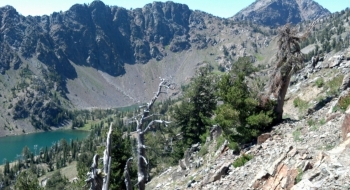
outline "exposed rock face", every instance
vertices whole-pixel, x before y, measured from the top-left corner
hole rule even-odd
[[[296,24],[300,22],[309,20],[313,20],[331,13],[313,0],[257,0],[249,6],[239,12],[232,18],[236,20],[246,20],[258,22],[258,23],[270,26],[279,26],[283,25],[287,23],[291,23]]]
[[[17,54],[21,55],[25,58],[36,57],[42,62],[53,68],[59,73],[68,78],[75,78],[77,74],[70,62],[71,61],[78,65],[91,66],[107,73],[113,76],[117,76],[125,72],[123,66],[124,63],[147,63],[151,58],[162,59],[163,55],[160,49],[164,48],[166,45],[170,45],[170,50],[176,52],[181,51],[190,47],[189,39],[189,22],[192,11],[186,5],[169,2],[164,3],[156,2],[134,10],[127,10],[123,8],[115,6],[107,6],[101,1],[94,1],[89,5],[75,4],[68,11],[41,16],[32,17],[32,16],[25,17],[21,15],[12,7],[8,6],[0,8],[1,29],[0,46],[1,52],[8,52],[0,56],[0,72],[3,72],[11,66],[20,64]]]
[[[293,186],[295,182],[295,179],[298,174],[298,173],[297,169],[292,169],[288,168],[288,166],[282,163],[277,167],[276,174],[273,176],[269,176],[266,180],[266,177],[261,181],[258,183],[254,184],[254,189],[261,189],[265,190],[276,189],[291,189]]]

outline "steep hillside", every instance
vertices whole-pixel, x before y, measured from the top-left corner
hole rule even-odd
[[[256,0],[256,1],[232,17],[233,20],[243,20],[256,22],[264,25],[271,26],[281,26],[287,23],[291,23],[296,24],[305,21],[312,20],[323,17],[330,14],[328,10],[324,8],[316,2],[312,0]]]
[[[196,144],[187,150],[183,159],[179,161],[179,165],[167,169],[158,176],[154,177],[148,184],[148,189],[267,189],[290,189],[294,190],[317,189],[346,189],[350,187],[349,180],[350,166],[349,157],[350,135],[349,126],[349,101],[350,93],[349,89],[350,49],[349,47],[341,51],[328,53],[326,59],[317,63],[315,68],[310,64],[299,72],[289,89],[285,107],[285,122],[273,127],[273,130],[258,137],[257,143],[248,144],[244,147],[239,155],[234,154],[223,141],[220,129],[214,128],[204,145]],[[331,66],[338,59],[339,65]],[[240,161],[244,157],[246,162]]]

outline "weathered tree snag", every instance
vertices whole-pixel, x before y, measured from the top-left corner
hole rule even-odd
[[[103,178],[103,185],[102,189],[104,190],[108,190],[109,188],[109,182],[111,166],[111,158],[110,154],[111,150],[111,142],[112,126],[112,122],[110,125],[108,135],[107,133],[106,147],[104,151],[104,156],[103,160],[104,164],[104,174],[105,176]]]
[[[107,135],[106,146],[104,153],[103,162],[104,165],[102,174],[101,169],[98,169],[99,154],[98,156],[97,153],[93,158],[93,162],[90,168],[90,172],[87,173],[88,178],[85,180],[86,184],[86,185],[90,184],[90,186],[89,190],[108,190],[109,188],[109,180],[111,164],[111,159],[110,152],[112,127],[112,123],[111,122],[109,129],[109,131]]]
[[[152,120],[145,128],[145,122],[149,119],[150,119],[155,115],[150,115],[150,113],[151,109],[155,102],[158,98],[161,93],[165,93],[167,92],[161,90],[164,88],[169,89],[171,85],[165,79],[161,79],[161,81],[158,87],[158,89],[151,101],[141,108],[145,107],[141,114],[137,116],[134,118],[137,124],[137,150],[138,180],[138,189],[143,190],[145,189],[145,184],[148,180],[147,166],[148,164],[146,157],[146,152],[145,139],[144,134],[152,127],[154,123],[158,123],[167,124],[171,122],[160,120]],[[127,182],[126,180],[126,186],[130,188],[130,180]],[[125,169],[127,170],[128,168],[126,165]],[[124,172],[128,174],[128,170]]]
[[[103,179],[100,174],[100,169],[98,169],[98,167],[99,155],[95,154],[95,156],[93,158],[93,162],[90,168],[90,172],[87,173],[88,178],[85,180],[86,184],[86,185],[90,184],[90,186],[89,190],[100,190],[102,189]]]
[[[303,55],[299,44],[302,40],[306,39],[311,30],[315,23],[315,21],[307,32],[301,35],[298,35],[298,31],[294,28],[292,28],[289,23],[279,29],[277,38],[278,50],[276,54],[276,62],[275,69],[269,84],[269,90],[268,95],[276,100],[275,112],[276,114],[275,122],[279,122],[282,120],[284,100],[286,94],[288,89],[291,77],[294,73],[303,67]]]
[[[130,163],[133,159],[132,157],[128,159],[125,166],[124,171],[124,176],[125,180],[126,190],[131,190],[132,188],[130,177],[129,171],[129,167]]]

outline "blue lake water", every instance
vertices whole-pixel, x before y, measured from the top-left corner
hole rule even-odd
[[[55,142],[57,142],[64,138],[69,142],[72,140],[80,139],[79,140],[86,138],[90,133],[86,131],[72,130],[58,130],[56,131],[45,132],[39,133],[35,133],[31,134],[14,136],[2,137],[0,139],[0,165],[3,164],[4,160],[12,161],[16,160],[16,156],[21,154],[22,150],[24,146],[28,146],[33,153],[35,153],[34,146],[36,145],[37,149],[36,153],[38,154],[40,148],[50,147]]]

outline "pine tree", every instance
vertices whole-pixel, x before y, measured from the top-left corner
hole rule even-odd
[[[60,171],[56,170],[53,175],[48,180],[45,187],[46,190],[50,190],[65,189],[65,188],[69,183],[68,179],[60,173]]]
[[[111,168],[110,185],[110,189],[118,189],[122,190],[125,189],[125,185],[123,179],[124,168],[127,160],[129,158],[132,156],[132,149],[130,139],[129,137],[124,137],[123,139],[123,135],[122,131],[117,128],[113,131],[112,136],[112,147],[111,151],[112,161]],[[134,169],[133,171],[129,171],[133,174],[132,178],[136,178],[136,173]]]
[[[22,171],[17,177],[16,182],[14,186],[14,189],[17,190],[39,190],[43,189],[39,184],[36,174],[32,173],[34,172],[26,171]]]
[[[200,136],[206,133],[210,124],[210,118],[213,114],[216,107],[217,102],[214,89],[215,80],[214,76],[210,72],[209,67],[201,67],[198,71],[189,88],[184,97],[183,101],[180,106],[175,108],[174,117],[176,121],[176,125],[180,127],[183,134],[183,145],[180,145],[181,147],[186,148],[192,144],[197,143],[201,141]]]
[[[264,131],[268,129],[273,119],[273,107],[271,103],[262,106],[255,92],[250,89],[247,84],[245,78],[256,70],[247,58],[241,58],[234,64],[242,66],[236,66],[230,73],[223,76],[218,84],[218,88],[219,100],[223,101],[223,104],[218,107],[215,120],[219,126],[223,129],[224,135],[230,143],[230,147],[238,152],[238,145],[244,143],[250,142],[251,141]]]
[[[4,176],[8,175],[10,172],[10,166],[9,161],[6,160],[6,162],[4,168]]]

